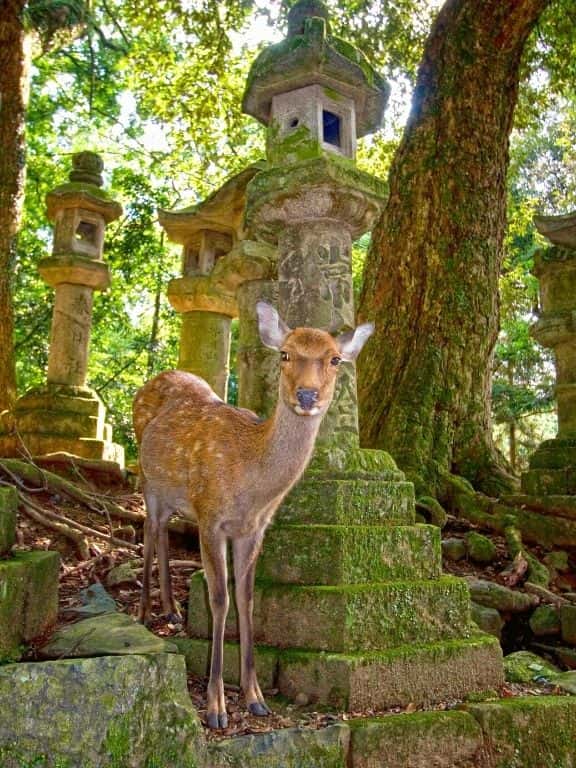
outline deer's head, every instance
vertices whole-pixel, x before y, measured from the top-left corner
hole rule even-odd
[[[323,415],[332,401],[338,369],[341,363],[354,361],[374,329],[373,323],[360,325],[353,331],[334,337],[325,331],[306,327],[292,330],[286,325],[272,306],[264,302],[257,302],[257,309],[260,337],[265,346],[279,351],[281,362],[280,395],[282,401],[298,415],[307,417]]]

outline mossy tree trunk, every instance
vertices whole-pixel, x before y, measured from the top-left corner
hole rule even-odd
[[[551,0],[448,0],[441,9],[428,39],[418,75],[411,115],[390,172],[390,196],[374,234],[366,268],[359,315],[376,320],[376,333],[369,353],[360,361],[359,388],[363,445],[388,449],[409,475],[422,478],[430,488],[445,471],[455,471],[469,478],[480,489],[494,493],[510,482],[492,443],[490,417],[490,363],[498,329],[498,284],[505,219],[508,140],[517,98],[523,48],[533,26]]]
[[[16,383],[13,341],[14,318],[12,300],[12,278],[15,260],[16,237],[20,222],[23,203],[25,163],[25,116],[28,86],[29,47],[22,21],[25,0],[4,0],[0,9],[0,260],[0,411],[11,408],[16,396]]]

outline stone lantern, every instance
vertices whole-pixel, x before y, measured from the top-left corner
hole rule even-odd
[[[160,222],[171,241],[182,245],[182,276],[169,282],[168,297],[173,308],[182,315],[178,368],[203,377],[219,396],[226,400],[229,370],[230,332],[231,320],[238,315],[234,286],[214,281],[213,274],[223,258],[230,253],[243,237],[243,219],[246,185],[258,170],[258,166],[251,166],[230,179],[206,200],[185,209],[159,212]]]
[[[123,209],[102,190],[102,160],[96,153],[84,152],[72,156],[73,168],[67,182],[47,194],[47,210],[49,219],[54,222],[53,253],[39,263],[39,272],[46,283],[55,290],[55,294],[48,360],[47,385],[28,392],[16,402],[14,417],[19,438],[14,442],[11,452],[22,453],[22,447],[18,441],[22,440],[27,450],[34,455],[63,451],[85,458],[113,460],[123,466],[123,448],[111,442],[111,428],[105,421],[105,409],[98,395],[86,385],[94,290],[106,290],[110,283],[109,267],[103,262],[103,246],[106,225],[119,217]]]
[[[556,370],[556,391],[558,418],[558,433],[556,438],[542,443],[530,460],[530,469],[522,477],[523,490],[530,495],[576,495],[576,212],[563,216],[535,216],[536,228],[553,243],[550,247],[540,250],[535,253],[533,272],[539,280],[541,308],[541,315],[532,329],[532,335],[543,346],[553,350]]]
[[[342,364],[335,399],[323,421],[314,458],[305,475],[284,502],[266,536],[258,564],[254,594],[254,626],[260,682],[265,687],[276,687],[289,698],[303,693],[309,701],[352,709],[378,708],[462,696],[471,691],[497,687],[504,680],[498,639],[470,631],[470,597],[465,581],[442,575],[439,528],[415,524],[414,490],[387,453],[359,448],[355,367]],[[352,240],[372,228],[386,192],[383,183],[355,167],[354,158],[355,139],[379,127],[389,89],[359,50],[331,35],[326,6],[317,0],[300,0],[290,9],[287,39],[262,51],[250,69],[243,108],[268,126],[267,167],[256,174],[247,186],[246,227],[253,238],[277,248],[278,308],[290,327],[310,325],[338,332],[355,327],[351,262]],[[203,577],[194,575],[190,584],[188,629],[193,638],[189,660],[198,672],[204,675],[211,627]],[[239,636],[232,611],[225,628],[229,641]],[[224,654],[230,659],[234,646],[232,642]]]

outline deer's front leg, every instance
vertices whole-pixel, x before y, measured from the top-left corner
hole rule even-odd
[[[227,585],[226,540],[224,534],[210,531],[200,534],[200,543],[201,553],[208,589],[213,626],[211,666],[207,694],[208,701],[207,716],[207,724],[211,729],[226,728],[228,723],[226,708],[222,675],[224,630],[229,604]]]
[[[250,713],[257,716],[265,716],[270,714],[270,710],[267,706],[258,683],[254,660],[253,635],[253,603],[254,579],[256,563],[261,547],[263,536],[263,531],[252,536],[234,540],[233,544],[236,599],[240,634],[241,656],[241,684]]]
[[[160,515],[157,538],[157,551],[158,565],[161,599],[163,611],[169,621],[173,623],[181,622],[181,612],[173,596],[170,572],[169,567],[169,536],[167,526],[170,515],[165,517]]]
[[[156,550],[158,530],[158,524],[157,513],[158,505],[155,497],[145,493],[146,512],[146,516],[144,524],[144,544],[143,567],[142,585],[138,618],[143,624],[147,621],[150,611],[150,602],[151,580],[154,556]]]

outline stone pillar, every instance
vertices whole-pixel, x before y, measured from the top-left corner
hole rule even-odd
[[[257,666],[276,670],[273,684],[288,698],[302,693],[311,701],[349,709],[376,708],[464,696],[467,692],[497,687],[504,680],[500,649],[496,637],[470,635],[470,597],[465,581],[442,575],[439,528],[415,525],[414,490],[386,452],[361,450],[358,445],[357,407],[354,366],[342,364],[335,400],[324,421],[313,461],[301,481],[286,498],[266,536],[257,569],[254,597],[255,640],[263,646],[256,654]],[[270,165],[256,174],[247,186],[246,229],[255,237],[278,247],[278,308],[291,327],[311,324],[338,332],[355,326],[350,255],[352,239],[371,228],[385,192],[381,182],[356,168],[353,157],[356,138],[377,128],[385,103],[386,87],[360,52],[330,36],[326,8],[320,0],[299,0],[289,11],[289,39],[263,50],[251,68],[243,109],[269,126],[267,150]],[[194,575],[190,585],[188,628],[193,638],[189,658],[196,671],[204,675],[210,624],[203,577]],[[255,329],[251,315],[259,286],[249,282],[240,289],[239,305],[247,307],[246,347],[255,344]],[[239,637],[233,610],[225,626],[228,639]],[[230,642],[224,654],[237,653]]]
[[[276,251],[268,245],[250,240],[241,240],[232,251],[217,264],[213,277],[214,284],[223,291],[236,296],[238,306],[239,334],[237,356],[238,388],[238,405],[253,411],[263,418],[271,415],[277,400],[278,384],[278,354],[262,345],[259,335],[255,303],[262,299],[276,305],[278,298],[278,289],[276,279]]]
[[[205,379],[220,397],[226,401],[229,371],[230,334],[231,319],[237,315],[237,305],[233,296],[220,292],[214,288],[209,276],[198,275],[179,278],[171,281],[168,286],[168,297],[175,310],[182,314],[178,367]]]
[[[552,242],[552,246],[535,253],[533,273],[539,279],[541,314],[532,329],[532,335],[542,346],[552,349],[554,353],[556,373],[556,390],[558,421],[558,433],[556,438],[542,443],[530,460],[530,469],[522,476],[522,487],[525,492],[532,495],[576,495],[576,212],[565,216],[536,217],[535,222],[538,229]]]
[[[66,184],[61,185],[47,195],[48,216],[54,223],[53,253],[39,262],[39,272],[46,283],[55,290],[55,295],[48,360],[47,385],[30,391],[18,400],[15,409],[15,423],[19,437],[0,440],[0,450],[20,454],[23,448],[19,441],[34,455],[63,451],[85,458],[111,460],[123,465],[123,448],[111,442],[111,427],[105,422],[105,409],[98,395],[87,386],[87,377],[94,291],[104,291],[110,284],[109,269],[102,259],[106,225],[118,217],[123,209],[102,190],[102,162],[99,156],[91,152],[83,152],[73,156],[73,169]]]

